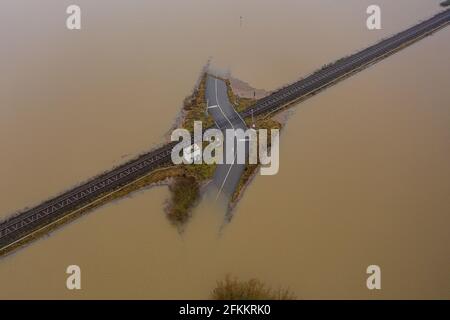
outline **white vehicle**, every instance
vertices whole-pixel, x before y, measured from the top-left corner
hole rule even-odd
[[[202,155],[200,147],[196,144],[195,143],[183,149],[183,156],[186,162],[192,163],[194,162],[201,161],[202,157]]]

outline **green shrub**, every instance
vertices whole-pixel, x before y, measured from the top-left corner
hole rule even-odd
[[[170,221],[175,225],[180,226],[184,224],[189,219],[191,210],[196,203],[199,197],[199,185],[196,179],[193,177],[180,176],[175,178],[173,183],[169,187],[172,195],[171,199],[168,205],[167,211],[167,215]]]
[[[227,275],[224,280],[218,281],[216,287],[212,293],[212,298],[216,300],[291,300],[295,299],[295,295],[287,289],[279,289],[275,290],[267,286],[258,279],[251,279],[247,281],[240,281],[236,278],[231,278],[231,276]]]

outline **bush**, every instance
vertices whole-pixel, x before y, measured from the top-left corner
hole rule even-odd
[[[167,212],[168,217],[171,222],[175,225],[180,226],[184,224],[189,219],[191,210],[197,201],[199,197],[199,185],[197,181],[194,177],[187,177],[184,176],[175,178],[174,183],[169,187],[172,194],[172,197],[168,205]]]
[[[251,279],[247,281],[240,281],[236,278],[232,278],[228,274],[223,281],[218,281],[216,287],[212,293],[212,298],[216,300],[291,300],[295,299],[295,295],[287,289],[281,289],[273,290],[272,288],[268,287],[258,279]]]

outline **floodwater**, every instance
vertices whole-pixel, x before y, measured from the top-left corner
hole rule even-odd
[[[257,176],[236,209],[231,223],[222,228],[223,215],[210,201],[201,202],[182,236],[164,218],[163,205],[169,195],[166,187],[152,188],[107,205],[0,260],[0,298],[208,298],[215,282],[230,273],[244,280],[255,276],[272,286],[289,287],[300,298],[450,298],[450,110],[449,73],[450,35],[449,27],[292,109],[289,121],[281,136],[280,172],[274,176]],[[366,8],[372,1],[361,0],[249,1],[76,1],[82,9],[82,31],[67,31],[65,9],[72,1],[43,1],[2,0],[0,10],[0,217],[35,204],[162,142],[176,117],[184,97],[190,93],[204,64],[211,56],[214,65],[259,88],[271,90],[307,74],[323,64],[364,47],[436,13],[439,1],[407,0],[378,0],[382,10],[382,31],[369,31],[365,28]],[[366,267],[373,264],[382,267],[382,290],[370,292],[366,287]],[[78,264],[82,271],[82,290],[70,291],[65,288],[67,265]]]

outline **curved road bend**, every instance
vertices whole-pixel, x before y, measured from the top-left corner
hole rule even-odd
[[[208,74],[206,82],[206,89],[205,93],[207,101],[209,113],[215,121],[217,127],[225,134],[225,129],[243,129],[244,131],[247,129],[246,125],[229,100],[226,83],[222,80],[213,77]],[[229,164],[224,163],[217,166],[213,179],[213,183],[217,190],[216,199],[220,197],[227,201],[232,196],[239,182],[241,176],[245,168],[244,164],[233,163]],[[224,161],[225,159],[225,147],[224,149]],[[236,140],[234,146],[236,149]],[[234,159],[236,162],[236,157]]]

